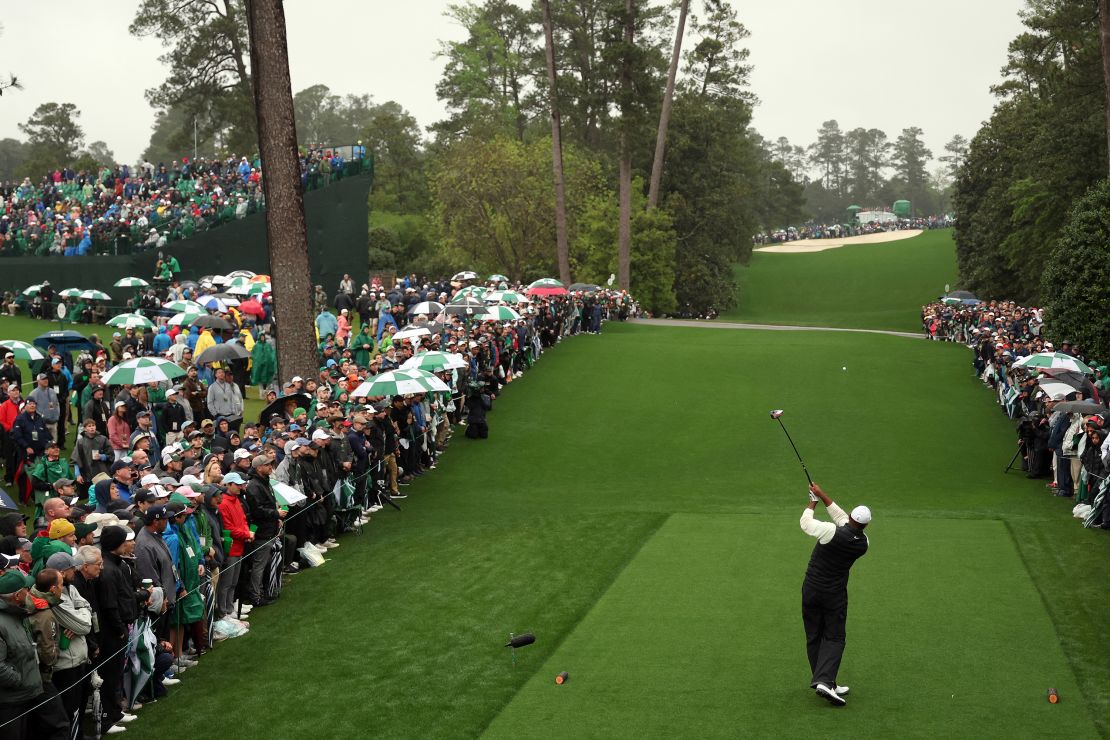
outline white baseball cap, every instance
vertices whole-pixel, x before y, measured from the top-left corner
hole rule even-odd
[[[313,432],[312,436],[312,440],[330,440],[330,435],[326,432],[321,429],[318,429]]]
[[[866,524],[870,522],[872,518],[871,510],[867,506],[861,505],[856,507],[852,510],[850,515],[851,519],[860,524]]]
[[[153,484],[157,484],[161,478],[153,474],[148,474],[143,476],[140,480],[140,485],[143,487]]]
[[[251,454],[248,449],[242,448],[238,448],[234,454],[233,459],[237,460],[245,458],[250,458]]]

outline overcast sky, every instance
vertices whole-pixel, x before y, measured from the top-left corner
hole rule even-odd
[[[879,127],[894,139],[903,127],[919,125],[936,157],[955,132],[971,137],[993,109],[989,86],[998,81],[1008,42],[1022,30],[1017,16],[1024,0],[934,0],[924,3],[883,0],[778,0],[734,3],[751,33],[752,89],[761,101],[755,112],[755,127],[768,139],[786,135],[794,144],[809,144],[823,120],[837,119],[843,129]],[[126,0],[92,3],[85,0],[22,3],[18,13],[5,14],[0,45],[0,71],[16,73],[25,87],[0,96],[0,137],[24,138],[17,127],[44,101],[71,102],[77,105],[88,141],[105,140],[119,159],[133,162],[147,145],[154,116],[142,93],[165,78],[157,40],[132,38],[127,29],[138,3]],[[337,93],[369,93],[377,101],[398,100],[424,127],[445,116],[434,89],[443,65],[436,57],[439,39],[460,39],[463,31],[442,16],[446,1],[287,0],[293,91],[321,82]],[[350,39],[352,29],[363,29],[357,42]],[[694,12],[700,12],[701,0],[693,0]]]

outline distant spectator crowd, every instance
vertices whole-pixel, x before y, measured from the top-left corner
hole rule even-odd
[[[95,172],[62,168],[35,179],[0,183],[0,256],[78,256],[98,254],[126,254],[165,246],[225,223],[246,217],[264,207],[261,164],[257,157],[231,155],[225,158],[182,159],[156,165],[146,161],[136,165],[118,164]],[[336,179],[362,172],[365,151],[355,146],[351,162],[334,149],[312,146],[300,152],[301,186],[306,190],[324,186]]]
[[[906,230],[925,230],[950,227],[953,223],[952,219],[946,216],[930,216],[928,217],[900,218],[894,221],[844,224],[808,224],[798,227],[793,226],[766,233],[757,234],[752,240],[756,247],[761,246],[810,239],[842,238],[889,231]]]
[[[321,563],[345,534],[362,530],[382,510],[400,506],[414,481],[432,472],[458,430],[474,441],[491,435],[488,419],[504,387],[527,373],[544,351],[575,333],[601,333],[604,321],[635,316],[639,309],[627,293],[593,286],[571,293],[553,281],[513,286],[500,275],[487,280],[419,280],[413,275],[384,286],[375,279],[359,287],[346,275],[332,298],[318,285],[317,373],[278,379],[274,338],[279,328],[270,316],[215,302],[191,323],[166,324],[163,307],[152,308],[154,327],[116,332],[105,345],[96,334],[46,346],[46,358],[30,366],[34,390],[23,394],[23,372],[10,351],[0,365],[0,427],[6,480],[11,487],[0,507],[0,672],[0,736],[15,738],[63,738],[124,733],[146,702],[172,696],[172,689],[216,643],[246,633],[254,610],[277,602],[285,580]],[[166,289],[202,302],[213,297],[221,281],[201,281],[191,292],[176,282]],[[157,362],[168,378],[142,381],[121,372]],[[267,403],[258,416],[246,414],[247,385],[256,386]],[[30,518],[15,508],[13,497],[35,507]]]
[[[995,391],[998,403],[1016,423],[1019,448],[1014,459],[1029,478],[1050,478],[1046,488],[1054,495],[1074,500],[1072,512],[1087,528],[1110,530],[1110,515],[1108,475],[1110,468],[1110,408],[1110,368],[1069,341],[1051,342],[1043,338],[1044,319],[1042,309],[1022,307],[1011,301],[983,302],[968,294],[957,294],[922,307],[922,330],[933,340],[965,343],[974,353],[973,364],[974,374]]]

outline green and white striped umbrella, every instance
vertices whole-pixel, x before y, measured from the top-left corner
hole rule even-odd
[[[44,359],[45,355],[37,348],[27,342],[16,340],[0,340],[0,345],[4,350],[9,351],[14,355],[16,359],[31,361],[36,361]]]
[[[488,291],[484,286],[478,286],[469,286],[460,290],[451,300],[451,303],[459,303],[468,297],[472,297],[481,300]]]
[[[205,313],[204,307],[194,301],[186,300],[176,300],[163,304],[162,307],[168,310],[179,312],[189,312],[201,314]]]
[[[245,276],[240,276],[236,277],[231,277],[230,279],[226,279],[223,284],[227,292],[231,292],[231,288],[235,288],[250,285],[250,278]]]
[[[419,369],[411,369],[403,370],[399,369],[393,371],[382,373],[363,383],[350,394],[353,397],[392,396],[406,394],[449,390],[447,385],[430,373]]]
[[[27,287],[22,291],[22,295],[30,297],[33,297],[39,294],[42,285],[36,284]]]
[[[516,304],[526,302],[527,298],[516,291],[508,290],[498,290],[487,293],[483,299],[489,304],[505,303],[512,304]]]
[[[529,288],[561,288],[565,287],[560,281],[552,278],[543,278],[533,282],[529,286]]]
[[[86,290],[81,292],[78,297],[89,300],[111,300],[111,298],[108,294],[98,290]]]
[[[226,289],[227,293],[246,296],[256,295],[261,295],[272,291],[271,283],[265,282],[247,282],[231,286]]]
[[[139,277],[124,277],[114,283],[114,287],[149,287],[149,282]]]
[[[114,367],[101,378],[106,385],[131,385],[165,381],[178,377],[184,376],[186,372],[174,363],[166,359],[145,357],[125,361]]]
[[[487,277],[487,282],[496,282],[494,283],[508,282],[509,278],[501,274],[494,274]]]
[[[275,480],[271,480],[271,489],[279,504],[285,506],[292,506],[304,501],[308,498],[296,489],[289,485]]]
[[[77,288],[70,288],[59,292],[59,296],[67,298],[76,298],[81,296],[82,290]]]
[[[469,367],[467,361],[455,353],[436,351],[430,351],[417,354],[401,365],[402,370],[419,369],[429,372],[437,372],[443,369],[460,369]]]
[[[1093,370],[1084,363],[1069,355],[1057,352],[1042,352],[1024,357],[1016,361],[1013,365],[1036,370],[1064,370],[1089,374],[1093,374]]]
[[[479,320],[486,321],[493,319],[500,321],[515,321],[521,318],[517,312],[508,306],[489,306],[481,313],[474,317]]]
[[[107,325],[118,328],[153,328],[154,324],[149,318],[136,313],[125,313],[116,316],[110,319],[106,323]]]
[[[190,311],[184,311],[176,314],[169,319],[167,323],[172,326],[190,326],[194,320],[206,314],[204,312]]]

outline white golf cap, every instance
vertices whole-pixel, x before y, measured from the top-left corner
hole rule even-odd
[[[870,522],[872,518],[871,510],[866,506],[861,505],[856,507],[852,510],[850,515],[851,519],[860,524],[866,524]]]
[[[160,481],[159,477],[153,474],[147,474],[142,477],[140,481],[140,486],[145,487],[149,485],[156,484]]]
[[[318,429],[313,432],[311,439],[313,440],[330,440],[330,435],[322,429]]]
[[[250,451],[244,448],[237,448],[233,456],[234,460],[249,458],[251,455]]]

